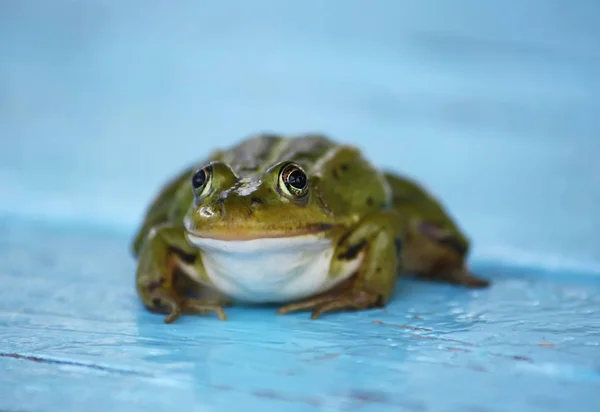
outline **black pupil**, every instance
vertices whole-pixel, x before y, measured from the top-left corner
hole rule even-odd
[[[204,170],[205,169],[202,169],[197,171],[194,175],[192,179],[192,185],[194,189],[197,189],[203,186],[206,182],[206,174]]]
[[[299,170],[295,170],[290,173],[288,177],[288,181],[289,185],[296,189],[301,190],[305,188],[307,181],[307,179],[306,175],[301,171]]]

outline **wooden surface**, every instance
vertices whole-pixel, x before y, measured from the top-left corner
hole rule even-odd
[[[296,4],[263,0],[214,3],[104,0],[39,2],[10,0],[0,2],[0,367],[0,411],[224,411],[229,410],[482,412],[559,411],[596,412],[600,403],[600,247],[599,181],[600,9],[597,2],[456,0],[330,1],[310,0]],[[489,290],[473,291],[410,281],[403,282],[388,309],[331,315],[312,322],[307,314],[276,316],[273,308],[231,308],[227,323],[211,317],[185,317],[172,326],[140,306],[133,287],[135,263],[128,253],[129,240],[147,203],[162,182],[189,162],[258,130],[292,133],[318,130],[362,147],[376,163],[417,177],[442,198],[474,242],[472,260],[476,270],[494,281]]]
[[[1,289],[0,294],[0,406],[2,411],[127,411],[187,409],[192,411],[233,410],[376,410],[443,411],[595,411],[598,401],[600,334],[600,283],[597,278],[556,281],[552,275],[483,264],[476,266],[496,281],[488,291],[470,291],[416,282],[401,282],[396,298],[386,310],[331,315],[313,322],[307,313],[277,316],[272,308],[229,308],[229,321],[221,322],[214,317],[185,317],[173,325],[163,325],[161,316],[148,313],[139,305],[132,286],[134,264],[126,250],[128,238],[104,231],[2,220],[0,228]]]

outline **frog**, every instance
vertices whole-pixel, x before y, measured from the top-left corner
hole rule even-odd
[[[224,309],[235,304],[276,305],[278,315],[310,310],[312,319],[318,319],[327,312],[360,311],[386,307],[395,292],[398,278],[404,275],[471,288],[487,287],[490,281],[471,274],[466,263],[470,242],[440,201],[414,179],[389,170],[380,169],[366,157],[360,147],[317,133],[286,135],[274,133],[256,133],[227,148],[216,148],[205,157],[187,165],[162,185],[145,212],[130,247],[137,264],[135,279],[137,295],[147,310],[163,314],[165,323],[172,323],[185,314],[215,315],[221,320],[228,320]]]

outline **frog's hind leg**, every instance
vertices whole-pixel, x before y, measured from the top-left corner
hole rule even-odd
[[[348,261],[358,258],[362,259],[359,267],[355,275],[335,288],[319,296],[282,306],[278,311],[279,315],[302,310],[312,310],[312,319],[316,319],[326,312],[342,310],[362,310],[384,306],[392,295],[395,289],[398,260],[396,239],[399,220],[395,211],[388,211],[366,218],[351,234],[341,241],[336,251],[331,267],[332,273],[339,272]]]
[[[454,236],[452,232],[443,229],[429,222],[417,221],[411,221],[405,231],[401,258],[401,273],[414,274],[421,279],[458,285],[470,288],[481,288],[489,286],[490,281],[474,276],[466,267],[465,259],[467,248],[464,243]]]
[[[181,229],[168,226],[162,226],[151,231],[142,246],[139,257],[136,278],[136,284],[139,297],[147,308],[152,311],[166,314],[165,323],[172,323],[184,313],[206,313],[215,312],[222,321],[227,319],[222,307],[230,303],[219,297],[210,297],[198,298],[186,296],[192,280],[183,278],[187,272],[193,270],[197,273],[204,273],[201,258],[190,249],[185,240]]]

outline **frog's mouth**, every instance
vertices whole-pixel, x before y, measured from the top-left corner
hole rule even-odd
[[[216,228],[214,227],[207,230],[192,230],[186,229],[187,236],[191,239],[208,239],[224,241],[248,241],[262,239],[278,239],[309,236],[316,236],[327,233],[336,226],[329,223],[318,223],[300,226],[291,230],[277,229],[266,227],[250,227],[232,226],[230,225]]]

